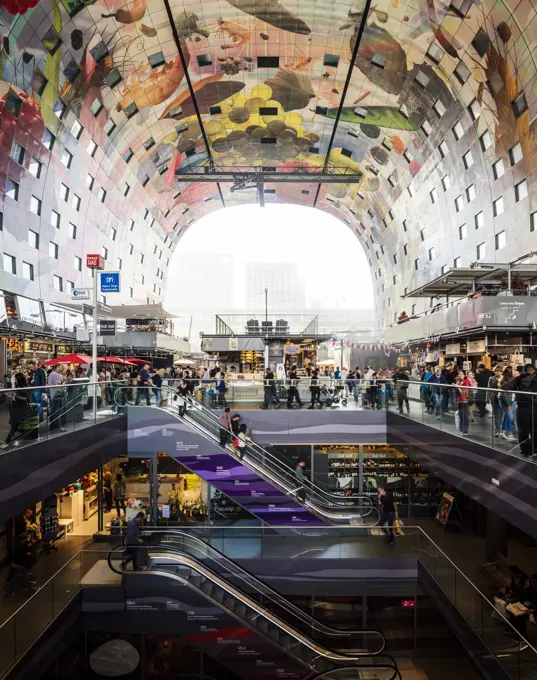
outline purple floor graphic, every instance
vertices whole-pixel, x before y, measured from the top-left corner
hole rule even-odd
[[[147,407],[133,407],[128,409],[128,454],[139,453],[163,452],[177,460],[192,472],[211,484],[254,515],[271,526],[290,526],[294,525],[325,526],[323,521],[291,499],[260,476],[238,461],[232,454],[228,453],[209,438],[201,434],[187,423],[168,411]]]

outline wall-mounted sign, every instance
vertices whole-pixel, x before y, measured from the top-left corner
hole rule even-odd
[[[100,254],[87,254],[86,259],[86,265],[88,268],[99,269],[104,269],[104,260]]]
[[[239,347],[238,339],[233,337],[229,338],[229,350],[232,351],[238,351]]]
[[[450,343],[452,344],[447,344],[445,350],[447,356],[456,356],[460,355],[461,351],[461,344],[459,343]]]
[[[116,320],[100,320],[99,325],[99,335],[104,336],[114,336],[116,333]]]
[[[454,498],[450,493],[444,492],[438,507],[436,516],[436,520],[441,524],[445,526],[448,522],[449,516],[453,506]]]
[[[90,300],[90,288],[75,288],[71,290],[70,297],[71,300]]]
[[[296,345],[291,343],[289,344],[284,346],[284,350],[286,354],[294,354],[300,351],[300,348]]]
[[[480,354],[485,353],[486,349],[485,344],[485,340],[478,340],[474,341],[467,341],[467,354]]]
[[[100,284],[100,291],[103,293],[120,293],[120,272],[102,272],[99,274]]]

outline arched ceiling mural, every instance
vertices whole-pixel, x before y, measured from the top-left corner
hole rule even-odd
[[[36,298],[64,300],[70,286],[87,284],[87,275],[78,258],[91,251],[103,251],[110,269],[121,268],[132,285],[123,287],[122,302],[160,300],[170,255],[182,235],[200,216],[223,206],[257,201],[257,191],[225,183],[186,181],[185,173],[229,170],[341,174],[338,183],[265,183],[265,200],[313,205],[338,215],[356,234],[367,251],[382,323],[389,323],[400,308],[399,295],[451,266],[467,266],[476,259],[505,261],[530,249],[533,238],[533,171],[535,152],[537,3],[532,0],[303,0],[132,0],[0,0],[2,30],[0,100],[0,171],[3,199],[3,252],[17,261],[5,260],[0,287]],[[358,181],[345,183],[346,172]]]

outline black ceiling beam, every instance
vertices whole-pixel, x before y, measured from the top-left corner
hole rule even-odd
[[[328,162],[328,158],[334,142],[337,129],[351,79],[353,70],[363,34],[366,26],[372,0],[366,0],[362,17],[358,31],[348,71],[342,92],[339,107],[336,115],[332,132],[325,155],[325,169]]]
[[[342,174],[332,173],[312,173],[308,172],[298,173],[283,173],[245,172],[220,172],[216,171],[208,172],[187,172],[181,173],[176,173],[175,177],[180,182],[222,182],[231,183],[252,181],[255,187],[260,181],[264,183],[306,183],[310,184],[323,183],[359,183],[363,178],[363,173],[357,173]]]
[[[194,108],[208,156],[210,168],[214,163],[210,145],[203,123],[195,93],[193,88],[188,69],[188,65],[185,59],[176,25],[174,20],[172,11],[168,0],[164,0],[164,3],[174,39],[178,52],[184,73],[185,80],[190,93]],[[218,185],[218,189],[223,206],[225,205],[221,189]]]

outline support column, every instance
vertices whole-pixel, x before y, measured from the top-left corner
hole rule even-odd
[[[150,458],[150,473],[149,477],[150,489],[150,509],[151,523],[154,527],[158,525],[158,460],[156,454]]]
[[[98,492],[98,532],[102,532],[104,528],[103,513],[104,508],[103,500],[104,478],[102,464],[98,469],[97,494]]]
[[[487,561],[494,561],[497,552],[507,557],[507,521],[495,514],[487,508],[486,523],[486,557]]]

